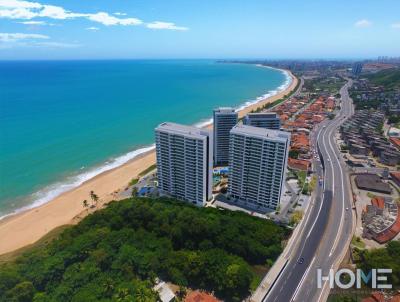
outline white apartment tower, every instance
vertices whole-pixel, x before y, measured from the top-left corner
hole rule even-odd
[[[259,127],[269,129],[279,130],[281,125],[281,122],[279,117],[276,113],[272,112],[268,112],[264,113],[250,113],[245,116],[243,120],[243,124],[250,126]]]
[[[199,206],[203,206],[206,202],[212,198],[212,171],[213,149],[213,140],[211,131],[189,126],[166,122],[161,124],[155,129],[158,182],[160,193],[172,196],[178,199],[187,201]]]
[[[229,170],[229,183],[228,192],[231,200],[238,203],[262,210],[267,209],[275,210],[279,204],[282,191],[282,185],[284,180],[287,163],[290,140],[290,133],[277,130],[273,130],[243,125],[237,125],[231,130],[230,135]]]
[[[230,131],[238,122],[238,115],[233,108],[226,107],[224,108],[218,108],[213,111],[213,126],[214,148],[214,165],[217,166],[228,165],[229,159],[229,139]]]

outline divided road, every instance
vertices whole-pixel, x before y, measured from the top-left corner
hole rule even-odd
[[[263,300],[267,302],[310,301],[325,301],[329,292],[328,282],[323,283],[322,289],[317,287],[317,269],[322,269],[322,275],[326,276],[331,268],[336,269],[342,259],[351,239],[353,226],[352,204],[346,169],[346,165],[343,161],[335,141],[335,134],[337,129],[354,111],[347,89],[352,83],[350,79],[341,89],[341,108],[333,120],[326,120],[314,129],[311,138],[313,145],[317,146],[320,162],[314,162],[314,168],[319,178],[324,180],[317,185],[313,205],[306,214],[303,228],[300,232],[295,246],[292,250],[289,261]]]

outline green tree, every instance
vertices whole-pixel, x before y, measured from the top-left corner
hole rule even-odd
[[[99,200],[99,199],[98,195],[93,192],[95,191],[91,191],[90,193],[90,197],[91,197],[93,204],[92,202],[92,206],[96,207]]]
[[[119,302],[125,302],[132,301],[132,297],[129,291],[129,289],[125,288],[119,288],[115,296],[115,300]]]
[[[103,292],[103,293],[105,297],[111,297],[113,294],[115,287],[114,282],[111,278],[107,278],[103,284],[104,291]]]
[[[289,151],[289,157],[292,158],[297,159],[299,156],[300,152],[297,150],[292,149],[292,150]]]
[[[25,281],[18,284],[12,289],[6,293],[6,297],[8,297],[8,301],[13,302],[28,302],[32,301],[35,291],[35,289],[32,283],[28,281]]]
[[[184,301],[185,298],[187,294],[187,288],[184,286],[180,286],[178,292],[176,294],[179,301]]]
[[[82,201],[82,204],[84,208],[88,210],[89,205],[87,200],[86,199]]]
[[[138,192],[138,188],[137,187],[133,187],[132,190],[132,194],[131,192],[132,197],[136,197]]]

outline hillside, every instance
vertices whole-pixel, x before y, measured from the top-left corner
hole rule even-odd
[[[282,251],[282,242],[287,236],[289,231],[269,221],[253,217],[243,213],[218,210],[213,208],[199,208],[170,199],[162,199],[156,200],[132,198],[117,202],[112,202],[107,208],[90,215],[77,225],[66,229],[49,244],[26,253],[15,261],[0,266],[0,301],[156,301],[157,297],[151,290],[155,277],[186,287],[199,288],[214,292],[218,297],[227,301],[239,301],[248,295],[251,283],[256,279],[253,266],[271,264]]]
[[[391,89],[395,88],[400,89],[400,69],[398,68],[396,69],[391,69],[383,70],[374,74],[368,75],[367,78],[373,83],[377,85],[383,85],[386,89]]]

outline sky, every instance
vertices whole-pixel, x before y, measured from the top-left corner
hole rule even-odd
[[[0,60],[87,59],[119,59],[214,58],[319,59],[347,59],[374,58],[378,56],[400,56],[400,0],[245,0],[49,0],[27,1],[17,0],[0,0]]]

